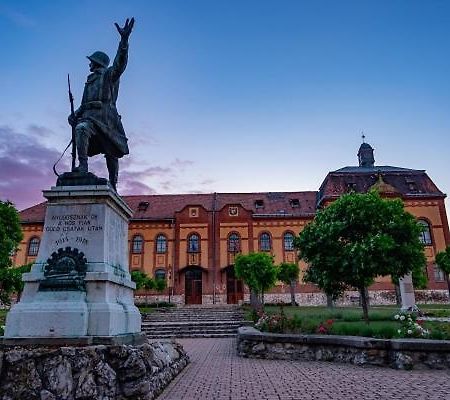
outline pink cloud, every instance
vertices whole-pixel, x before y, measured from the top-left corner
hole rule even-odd
[[[13,201],[17,208],[22,209],[28,207],[44,200],[41,193],[43,189],[47,189],[56,183],[56,177],[53,173],[52,168],[53,164],[59,157],[59,153],[56,149],[48,148],[42,145],[33,137],[17,132],[13,129],[7,126],[0,126],[0,199]],[[64,166],[64,161],[62,161],[62,166]]]
[[[155,190],[149,186],[141,182],[134,180],[122,180],[124,181],[119,181],[119,190],[120,194],[127,195],[152,194],[156,194]]]
[[[196,163],[193,162],[195,161],[187,160],[182,160],[178,158],[177,158],[170,164],[176,168],[183,170],[184,169],[187,167],[191,166]]]
[[[0,126],[0,200],[11,200],[19,210],[29,207],[45,200],[42,195],[42,190],[48,189],[56,184],[56,178],[51,167],[60,156],[62,150],[48,147],[39,142],[39,138],[51,136],[52,131],[44,126],[30,125],[26,131],[20,132],[9,126]],[[129,156],[120,160],[119,181],[119,193],[124,194],[157,194],[156,186],[160,187],[165,191],[171,191],[176,185],[176,177],[187,167],[194,164],[194,161],[177,159],[170,163],[168,167],[152,166],[138,169],[136,164]],[[89,170],[101,177],[108,177],[105,159],[100,155],[89,159]],[[57,167],[57,172],[61,173],[70,169],[70,147]],[[208,185],[214,181],[206,179],[199,185]],[[150,186],[145,183],[150,178],[155,183]],[[202,191],[191,191],[196,194]]]

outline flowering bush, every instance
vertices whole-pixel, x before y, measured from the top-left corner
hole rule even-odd
[[[264,313],[259,313],[259,319],[255,324],[255,328],[260,329],[258,330],[264,331],[280,333],[284,332],[286,324],[286,318],[284,313],[276,314],[269,315]]]
[[[326,323],[320,323],[316,330],[316,333],[321,334],[328,334],[330,331],[334,322],[334,320],[333,319],[329,319],[324,322]]]
[[[401,325],[397,332],[400,337],[415,338],[425,338],[429,336],[430,332],[423,327],[423,321],[417,319],[417,313],[413,312],[401,312],[394,315],[394,319],[398,321]]]

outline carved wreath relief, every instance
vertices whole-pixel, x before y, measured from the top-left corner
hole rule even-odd
[[[51,257],[47,260],[47,264],[44,268],[44,275],[45,279],[40,283],[39,291],[61,291],[65,290],[74,291],[85,291],[85,283],[84,278],[86,274],[87,266],[87,261],[83,252],[81,252],[76,248],[67,247],[65,248],[59,248],[57,252],[52,253]]]

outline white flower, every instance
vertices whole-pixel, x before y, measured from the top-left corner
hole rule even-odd
[[[411,335],[412,334],[412,330],[408,330],[407,333],[409,335]]]
[[[401,329],[399,329],[397,330],[398,334],[401,334]]]
[[[402,316],[401,314],[400,319],[402,322],[405,318],[405,316],[403,315]]]
[[[397,314],[393,317],[397,320],[400,318],[400,315]]]

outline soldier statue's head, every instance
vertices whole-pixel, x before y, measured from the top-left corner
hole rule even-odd
[[[90,66],[90,68],[91,72],[100,67],[107,68],[109,64],[110,60],[108,56],[108,55],[103,52],[99,51],[95,51],[92,55],[86,57],[91,61]]]

